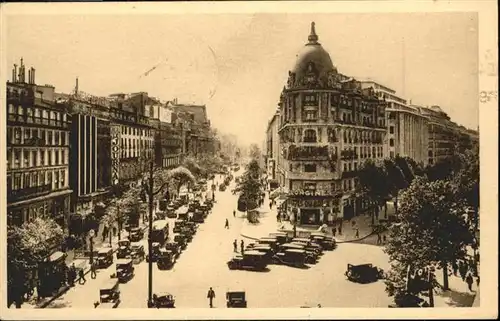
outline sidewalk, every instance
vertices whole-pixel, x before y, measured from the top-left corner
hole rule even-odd
[[[434,301],[434,306],[439,308],[440,307],[479,307],[479,296],[478,287],[475,281],[472,286],[473,292],[469,291],[467,284],[459,277],[452,275],[449,278],[449,291],[435,290]],[[440,271],[436,276],[438,283],[442,285],[443,279],[442,272]]]
[[[67,285],[60,288],[53,296],[44,298],[37,300],[36,294],[29,300],[23,303],[22,308],[44,308],[49,305],[53,301],[61,296],[71,288],[69,285]],[[83,269],[85,276],[90,272],[90,258],[86,257],[74,257],[74,251],[68,251],[67,253],[66,264],[69,266],[74,263],[77,270]],[[94,249],[109,248],[109,238],[107,242],[98,242],[101,244],[98,245],[94,243]],[[119,241],[118,236],[112,237],[112,243],[113,253],[117,250]],[[121,233],[121,237],[124,238],[128,236],[128,232],[124,230]],[[141,227],[144,231],[147,229],[147,225],[143,223]]]

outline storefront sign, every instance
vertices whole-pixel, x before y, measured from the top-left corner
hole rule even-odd
[[[112,161],[111,168],[111,175],[112,185],[118,185],[119,181],[119,177],[120,145],[120,126],[111,126],[111,163]]]

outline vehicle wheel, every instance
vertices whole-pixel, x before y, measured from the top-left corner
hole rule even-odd
[[[352,278],[352,272],[350,271],[349,270],[346,274],[347,277],[350,281]]]

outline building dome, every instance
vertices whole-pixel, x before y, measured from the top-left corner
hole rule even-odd
[[[308,42],[305,47],[298,53],[296,63],[292,71],[296,76],[297,79],[301,79],[308,71],[311,65],[320,78],[321,77],[332,71],[336,71],[329,54],[321,45],[318,41],[318,37],[315,31],[315,23],[311,22],[311,32],[308,38]]]

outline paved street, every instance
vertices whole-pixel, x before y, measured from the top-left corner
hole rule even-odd
[[[384,292],[384,285],[381,281],[372,284],[362,285],[347,281],[343,275],[348,263],[372,263],[384,269],[388,268],[387,258],[381,248],[362,244],[342,244],[334,251],[325,253],[318,263],[309,269],[298,269],[284,266],[270,265],[268,272],[230,271],[225,264],[233,254],[232,242],[236,239],[241,240],[240,231],[244,220],[239,213],[235,219],[231,213],[236,206],[236,196],[229,191],[234,187],[234,181],[225,192],[216,192],[216,204],[204,224],[199,225],[198,232],[171,270],[161,271],[154,265],[153,292],[168,291],[176,296],[176,304],[178,308],[200,307],[208,307],[206,296],[209,287],[213,287],[216,293],[215,306],[219,308],[225,308],[225,292],[230,289],[241,289],[246,291],[249,307],[269,308],[274,307],[298,307],[305,304],[320,304],[325,307],[385,307],[392,302]],[[76,308],[89,308],[98,299],[100,287],[116,269],[114,265],[105,270],[99,270],[97,278],[93,280],[87,274],[87,284],[78,285],[50,304],[49,308],[71,307]],[[120,308],[146,308],[148,273],[147,263],[143,262],[135,266],[135,277],[127,283],[120,285],[122,298]],[[224,229],[224,222],[227,217],[230,223],[230,229]],[[143,241],[146,248],[146,237]]]

